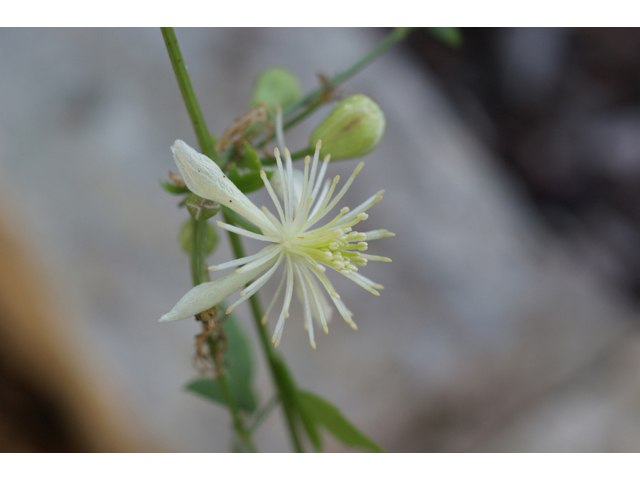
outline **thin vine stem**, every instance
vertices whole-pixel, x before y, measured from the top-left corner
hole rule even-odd
[[[352,77],[393,46],[406,38],[410,30],[399,28],[394,29],[363,57],[348,68],[331,78],[327,83],[330,88],[334,88]],[[312,102],[327,89],[324,85],[314,90],[304,97],[284,110],[283,115],[289,115],[298,109]]]
[[[183,99],[188,112],[197,138],[201,149],[202,153],[212,159],[217,158],[212,139],[208,130],[184,63],[175,33],[173,27],[162,27],[161,29],[164,40]]]
[[[256,448],[251,438],[251,430],[246,428],[240,415],[239,409],[233,398],[227,377],[227,373],[223,371],[218,376],[217,381],[220,387],[223,397],[231,410],[234,423],[234,428],[241,441],[247,446],[250,452],[257,452]],[[216,357],[216,342],[210,342],[213,356]]]
[[[173,28],[165,27],[161,29],[172,65],[187,109],[202,152],[210,158],[217,159],[213,144],[190,81]],[[206,221],[200,221],[193,219],[193,228],[191,256],[191,268],[194,287],[206,281],[206,244],[207,228]],[[237,406],[227,384],[226,378],[223,374],[219,376],[218,381],[232,416],[234,429],[239,437],[252,452],[256,450],[251,440],[250,433],[245,426]]]
[[[274,395],[258,414],[253,424],[248,428],[251,433],[255,432],[262,423],[268,416],[275,407],[280,400],[278,396]]]

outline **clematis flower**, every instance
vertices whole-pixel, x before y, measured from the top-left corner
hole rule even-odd
[[[389,258],[362,253],[368,249],[368,241],[395,235],[385,230],[361,232],[353,230],[357,224],[368,218],[367,210],[382,199],[383,190],[377,192],[352,210],[344,206],[327,222],[327,216],[338,204],[365,164],[360,163],[336,195],[339,176],[330,181],[324,179],[330,156],[319,162],[321,141],[317,142],[314,156],[305,158],[303,171],[294,169],[290,153],[284,146],[281,114],[276,121],[278,142],[284,153],[284,163],[277,147],[274,152],[277,166],[271,182],[264,171],[259,172],[275,207],[275,214],[265,207],[258,208],[230,181],[215,163],[180,140],[176,140],[172,148],[176,164],[187,186],[193,193],[226,206],[255,225],[262,233],[258,234],[240,227],[217,221],[219,227],[243,236],[264,242],[268,245],[255,254],[210,267],[210,270],[222,270],[236,267],[235,271],[217,279],[194,287],[167,313],[160,318],[160,323],[188,318],[214,306],[242,287],[239,298],[227,308],[227,314],[247,300],[272,278],[282,266],[283,273],[279,285],[262,319],[265,324],[284,288],[284,298],[272,339],[274,346],[278,347],[289,311],[294,289],[303,306],[304,322],[312,348],[316,348],[314,337],[313,320],[319,323],[326,334],[332,313],[326,294],[342,317],[353,329],[357,329],[350,312],[326,275],[327,270],[333,270],[375,295],[384,287],[361,275],[358,270],[371,261],[391,262]]]

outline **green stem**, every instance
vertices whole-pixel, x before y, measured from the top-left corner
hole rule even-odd
[[[230,409],[231,410],[234,423],[234,428],[240,439],[247,447],[250,452],[256,452],[256,448],[251,438],[251,431],[246,428],[243,421],[236,403],[231,393],[227,378],[226,372],[221,372],[218,376],[217,381],[220,387],[222,395]],[[210,342],[212,350],[212,355],[216,357],[216,349],[215,342]]]
[[[329,99],[320,98],[314,102],[306,108],[303,112],[299,114],[295,117],[287,122],[283,126],[283,131],[286,131],[301,122],[315,111],[319,107]]]
[[[283,398],[282,392],[287,389],[283,385],[283,380],[278,373],[277,367],[275,366],[276,358],[276,354],[269,340],[266,329],[261,320],[263,315],[259,300],[258,295],[254,294],[249,300],[256,327],[258,331],[260,340],[268,362],[272,376],[280,395],[280,398]],[[296,412],[286,402],[282,402],[283,407],[287,424],[294,448],[298,453],[303,451],[302,444],[298,436],[295,426],[295,418]],[[240,239],[238,235],[232,232],[227,232],[235,257],[240,258],[246,256]],[[229,224],[231,219],[223,210],[224,220]]]
[[[268,416],[279,401],[279,397],[275,394],[268,403],[263,408],[258,414],[253,424],[249,427],[249,431],[253,433],[261,424]]]
[[[328,81],[328,87],[334,88],[352,77],[385,52],[390,48],[404,39],[410,31],[398,28],[393,30],[371,50],[364,56],[350,67],[336,75]],[[294,104],[290,105],[283,113],[286,117],[296,110],[317,99],[321,94],[325,92],[326,88],[322,85]]]
[[[212,141],[194,93],[179,47],[173,28],[161,28],[170,59],[186,106],[194,128],[202,153],[213,159],[218,159]],[[205,259],[206,261],[206,244],[207,228],[206,221],[198,221],[193,219],[193,230],[191,258],[191,270],[194,287],[207,281]],[[246,444],[250,450],[255,451],[250,435],[245,426],[234,399],[229,390],[224,373],[218,379],[223,394],[232,414],[234,428],[237,434]]]
[[[201,149],[202,153],[212,159],[217,160],[217,156],[214,147],[213,143],[198,103],[184,63],[175,33],[173,28],[169,27],[162,27],[161,30],[173,68],[177,80],[197,138]]]
[[[207,281],[206,276],[206,267],[205,263],[206,255],[206,237],[207,231],[206,221],[198,221],[192,218],[192,246],[190,258],[191,262],[191,273],[194,286],[196,286]]]

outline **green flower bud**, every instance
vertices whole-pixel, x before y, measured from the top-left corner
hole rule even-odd
[[[357,94],[338,102],[327,118],[310,134],[310,147],[315,147],[317,140],[322,140],[322,153],[331,155],[331,160],[339,160],[360,157],[369,153],[375,149],[382,138],[386,123],[383,112],[371,98],[361,94]]]
[[[283,108],[295,102],[301,95],[301,86],[297,77],[291,72],[282,68],[275,67],[264,70],[255,78],[252,97],[252,107],[262,102],[266,104],[273,111],[278,104]]]
[[[206,220],[217,214],[220,209],[220,204],[212,200],[205,199],[193,193],[186,198],[185,203],[187,209],[193,218],[197,220]]]
[[[182,248],[187,254],[191,253],[193,242],[193,220],[187,220],[182,226],[179,236],[179,242]],[[206,227],[207,232],[206,234],[205,251],[207,255],[211,254],[214,250],[217,244],[218,236],[216,228],[207,222]]]

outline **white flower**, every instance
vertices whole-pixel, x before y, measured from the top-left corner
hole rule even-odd
[[[358,269],[371,261],[391,262],[389,258],[365,254],[368,246],[367,241],[395,235],[385,230],[376,230],[362,233],[352,230],[355,225],[368,218],[366,211],[382,199],[382,189],[353,210],[344,207],[326,224],[317,226],[340,201],[362,167],[361,162],[338,193],[334,196],[339,177],[323,182],[330,156],[324,159],[318,171],[321,142],[317,142],[314,158],[305,158],[304,173],[293,169],[291,157],[283,142],[281,115],[277,117],[278,142],[284,151],[285,166],[276,147],[275,152],[277,169],[270,182],[263,170],[261,177],[274,203],[277,216],[264,207],[259,209],[232,183],[212,160],[197,152],[181,140],[175,142],[172,148],[175,161],[188,188],[199,196],[216,201],[246,218],[260,229],[260,234],[218,221],[217,225],[229,231],[268,243],[262,250],[255,254],[209,268],[215,271],[239,266],[234,272],[210,282],[203,283],[193,288],[166,314],[160,318],[160,322],[185,319],[212,307],[249,282],[254,281],[240,292],[240,298],[226,309],[228,313],[255,294],[276,272],[282,264],[284,271],[279,286],[262,320],[265,324],[284,287],[284,300],[272,339],[274,346],[278,347],[289,310],[294,288],[303,306],[305,322],[311,345],[315,349],[312,319],[318,320],[326,334],[332,310],[325,296],[326,291],[339,313],[352,328],[357,329],[350,312],[325,274],[327,268],[338,272],[375,295],[384,287],[359,274]],[[276,190],[282,199],[282,204],[276,195]]]

